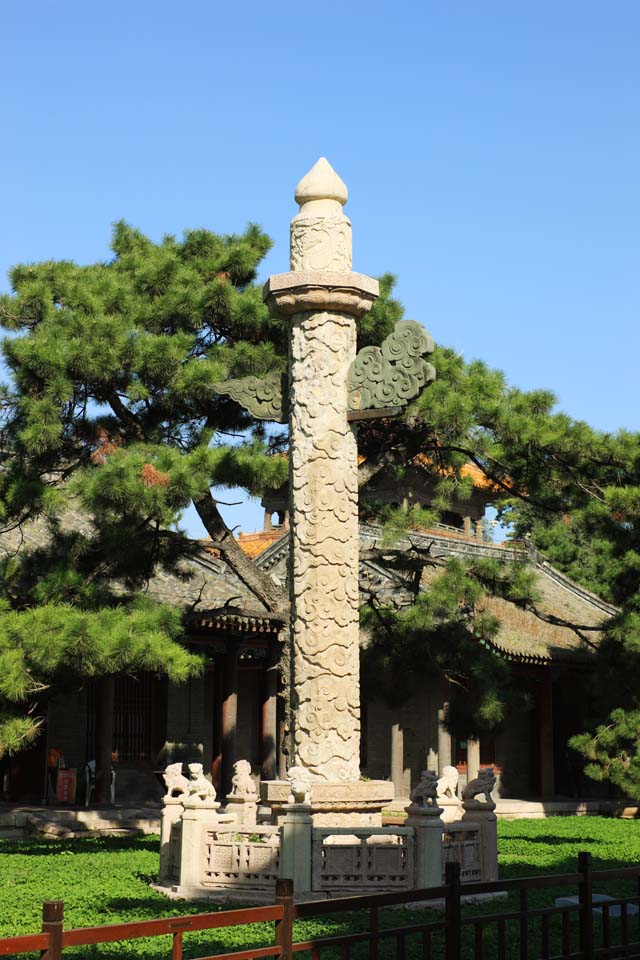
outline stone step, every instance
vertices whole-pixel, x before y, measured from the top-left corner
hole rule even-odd
[[[144,830],[134,822],[122,820],[94,820],[90,823],[86,823],[75,820],[51,819],[45,814],[29,814],[26,819],[26,826],[31,832],[43,837],[58,839],[67,839],[92,836],[143,836]]]
[[[135,829],[144,834],[158,834],[160,830],[160,811],[158,807],[150,805],[104,808],[99,809],[60,807],[4,805],[0,804],[0,838],[8,838],[20,836],[30,825],[26,822],[29,817],[38,817],[53,823],[63,823],[67,829],[98,832],[105,829]]]

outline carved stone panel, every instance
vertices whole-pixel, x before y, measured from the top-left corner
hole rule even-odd
[[[205,838],[203,886],[221,886],[242,884],[253,887],[271,887],[279,875],[280,841],[279,831],[272,828],[253,828],[253,833],[222,831],[211,831],[206,833]],[[258,834],[262,835],[259,840],[255,838]]]
[[[296,219],[292,222],[290,239],[291,247],[291,271],[350,271],[352,264],[352,242],[350,221],[344,216],[332,218],[321,217],[315,218]]]
[[[410,889],[414,881],[415,851],[415,837],[411,828],[386,828],[369,830],[348,826],[334,833],[329,829],[314,829],[312,859],[314,892],[354,888],[367,889]]]

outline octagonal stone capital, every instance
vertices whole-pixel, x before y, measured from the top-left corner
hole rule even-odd
[[[377,280],[362,274],[353,272],[328,272],[298,271],[271,276],[263,288],[263,297],[272,315],[289,316],[305,312],[338,312],[358,318],[366,314],[371,308],[379,293],[379,285]]]

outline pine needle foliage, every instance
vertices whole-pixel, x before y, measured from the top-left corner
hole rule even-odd
[[[513,537],[526,540],[575,580],[620,609],[609,621],[597,653],[592,695],[605,721],[595,730],[571,741],[588,762],[586,773],[596,778],[609,778],[636,800],[640,800],[640,485],[640,434],[627,431],[602,432],[557,410],[555,396],[548,390],[521,391],[509,384],[502,373],[477,360],[469,362],[449,348],[437,345],[433,358],[438,378],[397,420],[360,427],[359,450],[366,457],[369,475],[375,475],[375,464],[400,476],[419,454],[426,472],[430,469],[435,492],[431,513],[445,510],[452,497],[462,502],[470,491],[464,486],[463,467],[471,461],[487,476],[487,495],[504,523],[513,525]],[[444,567],[437,582],[441,621],[433,621],[434,586],[417,595],[411,611],[387,609],[382,612],[386,624],[365,653],[364,681],[375,684],[386,668],[403,681],[392,688],[406,688],[427,658],[434,671],[453,680],[452,728],[464,736],[488,721],[499,723],[507,715],[512,695],[507,676],[489,665],[481,681],[472,677],[480,659],[492,656],[485,645],[493,627],[482,619],[482,597],[492,593],[535,612],[536,588],[526,563],[505,567],[466,562],[462,570]],[[410,529],[424,525],[415,511],[398,508],[386,514],[388,541],[410,539]],[[405,566],[415,587],[431,560],[412,551],[405,555]],[[499,707],[483,711],[475,683],[481,682],[488,698]],[[472,703],[471,716],[464,703]],[[364,621],[373,623],[370,611]],[[467,580],[475,581],[471,592]]]
[[[256,273],[272,241],[253,223],[241,234],[219,235],[205,229],[187,230],[181,239],[167,235],[158,244],[122,220],[114,224],[110,261],[83,266],[65,260],[18,265],[10,273],[12,293],[0,297],[0,322],[7,332],[2,348],[12,382],[0,390],[0,523],[6,531],[39,516],[46,518],[50,544],[4,559],[0,617],[0,751],[15,751],[35,738],[50,695],[92,677],[145,670],[166,674],[178,683],[201,669],[201,662],[180,643],[183,633],[178,613],[144,598],[145,588],[157,568],[184,577],[184,562],[201,549],[179,528],[182,511],[194,504],[222,557],[269,609],[285,609],[285,594],[243,554],[221,517],[211,488],[241,487],[256,497],[286,480],[286,434],[265,428],[234,401],[215,392],[214,384],[227,379],[286,370],[288,325],[269,316]],[[382,277],[382,297],[359,331],[363,343],[378,342],[388,334],[403,310],[391,296],[393,277]],[[91,520],[91,530],[69,532],[61,520],[71,507]]]
[[[256,224],[237,235],[219,235],[200,228],[154,242],[122,220],[114,226],[111,260],[87,266],[64,261],[19,265],[9,274],[13,293],[0,297],[0,321],[8,333],[2,349],[12,382],[0,389],[0,523],[5,530],[39,515],[48,518],[58,551],[44,549],[5,561],[0,640],[6,682],[2,692],[0,749],[13,749],[37,733],[39,700],[66,675],[79,678],[116,670],[150,668],[182,678],[199,666],[177,643],[181,632],[167,612],[156,606],[139,607],[140,595],[156,567],[179,573],[181,562],[200,548],[179,527],[183,509],[194,505],[220,555],[269,610],[286,610],[284,593],[244,555],[222,519],[211,487],[241,486],[255,496],[286,482],[286,431],[266,427],[213,387],[219,380],[286,370],[288,325],[268,315],[256,277],[271,241]],[[490,497],[505,519],[573,577],[619,606],[600,649],[602,671],[617,698],[608,724],[577,747],[589,753],[592,774],[621,778],[620,770],[635,770],[640,656],[640,441],[637,433],[600,433],[556,410],[554,395],[545,390],[518,391],[499,372],[438,345],[434,354],[437,380],[397,419],[360,424],[358,442],[367,478],[384,469],[399,476],[421,454],[436,491],[428,513],[393,510],[370,517],[386,524],[385,550],[414,527],[432,524],[452,502],[470,496],[472,484],[461,468],[471,460],[490,481]],[[408,609],[370,608],[362,614],[375,635],[362,667],[365,683],[390,674],[406,678],[423,671],[426,662],[461,691],[450,720],[468,734],[493,728],[505,719],[511,698],[506,667],[490,651],[497,624],[482,605],[491,592],[532,609],[536,588],[524,564],[505,567],[475,561],[448,563],[425,591],[419,585],[430,560],[412,550],[393,561],[405,566],[415,600]],[[358,326],[358,346],[380,343],[404,312],[393,294],[394,276],[384,275],[378,302]],[[91,531],[70,534],[59,522],[71,503],[91,518]],[[36,652],[51,633],[55,640],[48,651]],[[624,781],[630,791],[634,773]]]
[[[271,240],[254,224],[239,235],[220,236],[205,230],[187,231],[181,240],[168,236],[157,244],[121,220],[114,226],[111,261],[82,267],[67,261],[16,266],[9,274],[13,292],[0,298],[0,320],[8,332],[2,350],[12,381],[0,398],[3,462],[0,474],[0,520],[6,530],[40,515],[49,518],[51,545],[5,560],[0,625],[0,750],[14,751],[37,735],[40,714],[50,693],[92,677],[145,670],[166,674],[179,683],[201,669],[201,662],[180,643],[183,632],[178,612],[144,598],[145,585],[158,566],[175,573],[197,547],[179,529],[180,515],[191,502],[212,502],[210,487],[243,485],[255,495],[284,479],[285,466],[250,419],[236,404],[214,393],[214,381],[285,368],[286,329],[268,316],[255,281],[258,264],[270,247]],[[92,519],[91,531],[68,533],[59,520],[71,506]],[[211,537],[225,530],[219,518]]]

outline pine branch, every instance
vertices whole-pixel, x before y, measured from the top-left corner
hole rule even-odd
[[[197,513],[211,538],[211,545],[220,551],[221,556],[237,576],[266,607],[269,612],[284,613],[288,607],[288,600],[284,591],[246,555],[229,530],[219,512],[214,497],[210,493],[194,502]]]

